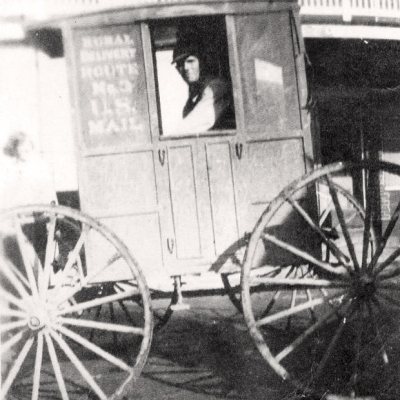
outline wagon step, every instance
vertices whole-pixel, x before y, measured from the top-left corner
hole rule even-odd
[[[173,277],[174,281],[174,296],[176,299],[176,303],[172,304],[170,308],[175,311],[183,310],[187,310],[190,309],[190,305],[188,303],[184,303],[184,301],[182,293],[182,285],[181,276],[175,276]]]

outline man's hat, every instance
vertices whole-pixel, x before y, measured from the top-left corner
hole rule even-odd
[[[173,58],[172,63],[173,65],[181,60],[183,60],[192,55],[197,56],[198,56],[200,52],[198,46],[191,44],[184,45],[180,45],[176,44],[178,45],[174,48],[173,54]]]
[[[203,53],[202,49],[203,45],[201,38],[201,36],[198,31],[190,30],[185,32],[179,31],[177,41],[173,52],[173,56],[172,65],[186,58],[191,55],[199,56]]]

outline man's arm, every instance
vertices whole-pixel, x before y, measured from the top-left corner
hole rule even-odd
[[[211,129],[228,108],[230,104],[229,95],[229,84],[221,79],[216,78],[210,81],[206,86],[203,92],[202,97],[191,112],[184,118],[180,122],[171,132],[172,135],[186,134],[191,133],[198,133],[207,131]]]

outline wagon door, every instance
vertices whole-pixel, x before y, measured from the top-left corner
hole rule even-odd
[[[82,210],[101,220],[120,236],[146,271],[146,278],[151,281],[153,277],[162,278],[163,264],[160,236],[159,214],[154,162],[154,152],[150,128],[141,28],[139,24],[75,28],[72,32],[72,60],[74,73],[72,77],[76,96],[77,143],[79,164],[79,187]]]
[[[178,29],[188,29],[196,25],[201,29],[207,26],[207,32],[202,32],[201,36],[210,35],[208,42],[208,56],[213,62],[215,77],[229,83],[229,89],[232,93],[228,54],[228,46],[225,16],[180,19],[178,24],[174,21],[157,21],[151,26],[155,76],[158,97],[149,102],[154,114],[159,122],[156,128],[158,132],[158,151],[156,164],[162,214],[162,237],[166,263],[173,275],[205,272],[211,265],[219,262],[219,256],[223,257],[224,253],[234,252],[230,247],[236,243],[239,237],[236,203],[234,168],[232,156],[237,134],[232,100],[231,108],[220,126],[203,131],[181,131],[177,133],[174,129],[182,120],[182,110],[188,97],[188,87],[171,62]]]
[[[243,150],[237,171],[239,208],[241,235],[251,231],[255,223],[271,201],[284,187],[305,173],[307,164],[312,163],[312,150],[308,117],[304,108],[307,98],[304,65],[304,51],[301,45],[299,26],[292,11],[285,10],[262,15],[250,15],[236,16],[234,26],[237,45],[237,57],[241,74],[242,118],[242,134],[239,146]],[[286,236],[294,237],[303,228],[298,224],[299,218],[282,215],[276,221],[276,228],[282,232],[282,239],[287,240]],[[310,208],[310,201],[305,198]],[[287,221],[292,221],[290,227]]]

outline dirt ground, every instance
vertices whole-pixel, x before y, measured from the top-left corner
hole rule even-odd
[[[160,400],[173,399],[192,400],[224,398],[228,399],[259,400],[296,400],[293,388],[278,377],[261,357],[248,333],[242,316],[231,303],[227,296],[209,296],[184,299],[191,306],[190,310],[176,311],[166,326],[154,336],[150,356],[144,369],[133,389],[129,399],[142,400],[156,399]],[[156,312],[166,306],[165,300],[158,300],[153,303]]]

